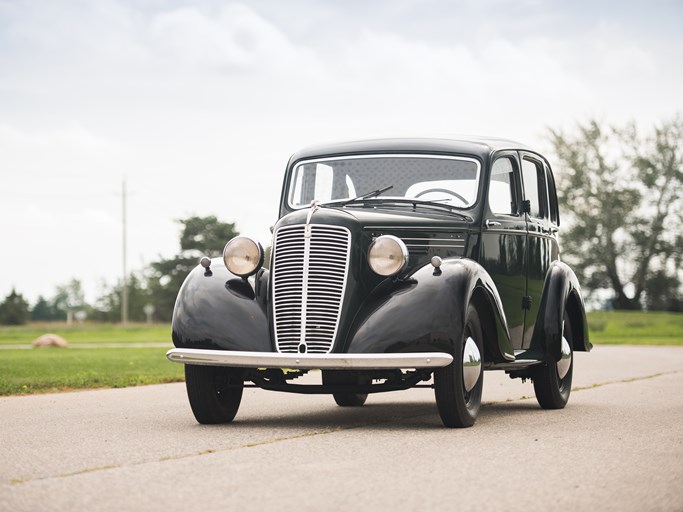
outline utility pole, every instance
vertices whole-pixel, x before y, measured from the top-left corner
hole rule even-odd
[[[121,323],[125,326],[128,322],[128,296],[127,263],[127,230],[126,207],[127,200],[126,191],[126,182],[124,177],[122,184],[122,244],[123,278],[122,285],[121,308]]]

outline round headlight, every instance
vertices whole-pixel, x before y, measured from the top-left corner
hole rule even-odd
[[[391,235],[383,235],[376,238],[371,245],[368,254],[368,261],[372,270],[378,274],[385,277],[395,275],[406,267],[408,260],[408,251],[403,241],[396,237]]]
[[[228,270],[234,274],[241,277],[247,277],[253,274],[262,266],[264,259],[264,251],[260,243],[248,237],[238,236],[229,241],[226,245],[223,252],[223,260]]]

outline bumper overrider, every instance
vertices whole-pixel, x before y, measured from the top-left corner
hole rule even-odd
[[[374,354],[294,354],[284,353],[194,349],[176,348],[168,351],[166,355],[170,361],[183,364],[248,368],[280,368],[310,370],[316,369],[333,370],[412,369],[437,368],[448,366],[453,360],[452,355],[442,352]]]

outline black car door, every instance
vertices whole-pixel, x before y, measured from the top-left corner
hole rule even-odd
[[[494,155],[488,182],[487,197],[484,213],[480,262],[494,280],[500,296],[510,332],[512,347],[517,350],[522,348],[524,331],[524,311],[522,307],[522,297],[526,295],[526,253],[527,235],[526,220],[521,208],[521,185],[518,154],[514,152],[502,152]]]
[[[549,171],[548,167],[542,158],[532,153],[521,152],[521,164],[524,199],[523,208],[525,212],[527,229],[526,257],[527,275],[526,293],[523,299],[523,306],[525,310],[524,332],[522,344],[522,348],[529,348],[533,332],[539,313],[540,306],[546,275],[552,261],[558,258],[559,251],[556,236],[557,229],[556,222],[551,217],[557,218],[557,213],[554,183],[548,189],[548,180],[546,175]],[[549,197],[551,192],[553,197],[553,208],[551,212]]]

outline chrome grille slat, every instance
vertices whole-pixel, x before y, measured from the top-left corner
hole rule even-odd
[[[328,353],[332,351],[339,324],[348,270],[351,241],[349,230],[341,226],[312,224],[308,226],[311,238],[306,239],[307,225],[288,226],[281,228],[276,232],[273,249],[273,305],[276,349],[280,352],[296,353],[303,342],[308,353]]]

